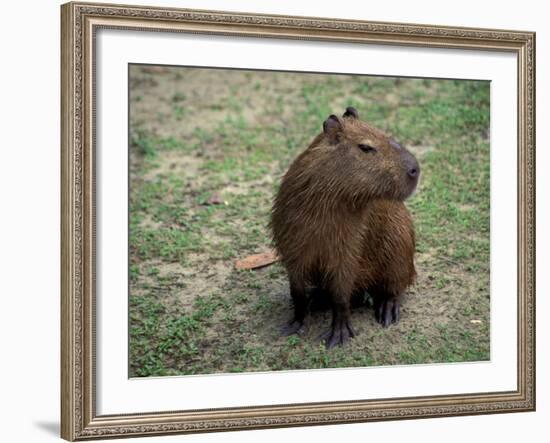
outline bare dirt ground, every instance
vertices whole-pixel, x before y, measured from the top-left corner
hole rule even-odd
[[[489,144],[488,140],[489,92],[488,83],[305,74],[143,66],[133,65],[130,70],[130,376],[165,375],[488,360],[489,356]],[[253,271],[238,271],[234,260],[270,249],[268,225],[271,200],[282,175],[294,157],[308,145],[330,113],[340,113],[349,105],[355,106],[363,118],[391,134],[408,146],[422,164],[423,176],[418,190],[407,203],[415,219],[418,241],[416,260],[418,283],[406,294],[400,323],[384,330],[376,323],[368,294],[356,301],[351,318],[359,335],[344,347],[327,351],[317,338],[330,324],[330,310],[322,299],[315,303],[307,335],[281,338],[278,328],[292,316],[286,272],[277,264]]]

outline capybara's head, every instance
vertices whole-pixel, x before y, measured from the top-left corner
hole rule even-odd
[[[348,107],[341,118],[331,114],[323,124],[323,135],[318,139],[318,143],[310,147],[311,154],[316,151],[313,157],[318,157],[309,166],[317,168],[317,174],[327,174],[329,180],[319,180],[333,186],[342,199],[350,198],[356,203],[375,198],[405,200],[414,192],[419,179],[420,167],[415,157],[404,147],[387,135],[360,119],[356,108]]]

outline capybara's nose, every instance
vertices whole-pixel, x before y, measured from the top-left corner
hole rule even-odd
[[[407,174],[411,179],[417,179],[420,173],[420,167],[418,162],[416,158],[411,154],[407,152],[405,163]]]
[[[420,172],[420,167],[419,169],[418,163],[417,165],[410,167],[407,172],[409,177],[412,178],[417,178]]]
[[[405,150],[402,154],[402,164],[407,174],[410,179],[417,179],[420,174],[420,167],[418,162],[414,155],[408,151]]]

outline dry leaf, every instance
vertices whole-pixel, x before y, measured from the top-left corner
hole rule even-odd
[[[267,252],[266,252],[249,256],[245,258],[236,261],[236,268],[241,270],[246,269],[255,269],[269,265],[277,261],[278,257],[276,251],[272,250]]]
[[[219,193],[214,193],[203,203],[206,205],[215,205],[226,204],[227,206],[227,202],[223,200],[223,199]]]
[[[483,322],[480,320],[471,320],[470,323],[475,324],[480,324]]]

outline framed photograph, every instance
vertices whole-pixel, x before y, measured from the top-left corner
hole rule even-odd
[[[535,410],[535,37],[531,32],[97,4],[75,2],[62,5],[62,304],[61,435],[68,440],[234,430],[526,411]]]

